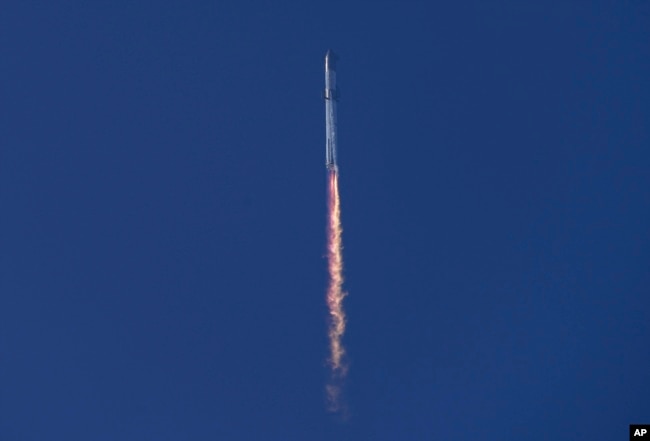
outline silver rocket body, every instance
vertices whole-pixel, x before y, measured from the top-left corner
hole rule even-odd
[[[325,57],[325,87],[323,96],[325,100],[326,114],[326,169],[337,172],[338,171],[337,160],[337,104],[339,97],[338,90],[336,84],[336,62],[338,58],[333,51],[328,50]]]

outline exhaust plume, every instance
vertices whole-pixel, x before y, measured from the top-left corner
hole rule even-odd
[[[327,249],[329,278],[329,286],[327,292],[327,302],[329,310],[329,342],[330,350],[329,363],[331,371],[329,383],[326,387],[329,410],[336,412],[344,409],[341,396],[343,384],[348,368],[345,358],[345,349],[342,343],[342,338],[345,331],[346,319],[343,307],[343,299],[347,294],[342,290],[343,280],[342,233],[340,214],[340,206],[337,170],[329,170],[328,213]]]

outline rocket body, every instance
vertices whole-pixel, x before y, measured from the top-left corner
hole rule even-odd
[[[325,87],[323,96],[325,100],[326,114],[326,166],[328,170],[334,171],[338,171],[337,160],[337,104],[339,96],[338,90],[336,84],[336,62],[338,58],[333,51],[328,50],[325,57]]]

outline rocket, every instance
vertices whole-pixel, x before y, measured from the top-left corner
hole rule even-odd
[[[326,166],[328,170],[338,172],[337,159],[337,123],[336,108],[339,95],[336,83],[336,64],[338,57],[332,50],[328,50],[325,56],[325,87],[323,95],[325,100],[326,118]]]

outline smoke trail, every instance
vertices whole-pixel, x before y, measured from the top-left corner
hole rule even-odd
[[[330,279],[327,294],[327,302],[329,310],[329,330],[330,352],[329,362],[331,370],[330,381],[326,388],[329,410],[334,411],[339,411],[343,409],[341,394],[343,382],[347,372],[347,365],[345,359],[345,350],[341,342],[345,329],[345,315],[342,303],[346,293],[342,290],[343,280],[342,239],[342,232],[340,216],[340,205],[337,170],[330,170],[329,175],[328,216],[328,266]]]

